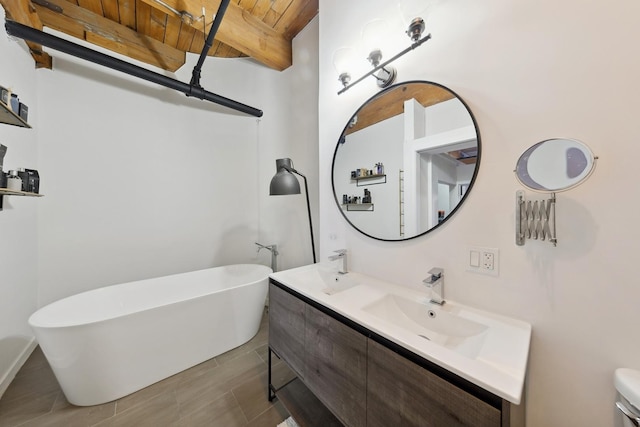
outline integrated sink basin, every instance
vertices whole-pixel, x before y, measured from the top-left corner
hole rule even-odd
[[[360,325],[373,334],[378,335],[515,404],[520,404],[526,371],[531,334],[531,325],[522,321],[471,307],[449,300],[442,306],[430,303],[427,291],[391,283],[357,272],[339,274],[335,265],[328,263],[319,263],[271,274],[271,279],[314,302]]]
[[[299,284],[299,288],[304,289],[306,292],[315,293],[319,292],[325,295],[335,295],[358,285],[359,283],[353,274],[340,274],[333,264],[315,264],[316,268],[305,270],[295,269],[282,271],[279,274],[286,276],[288,281],[294,282]]]
[[[442,306],[431,304],[426,300],[422,302],[408,299],[397,295],[389,294],[371,304],[365,306],[362,310],[375,316],[384,321],[411,332],[422,338],[444,346],[468,357],[475,358],[480,352],[489,326],[464,317],[464,311],[458,307],[446,304]]]

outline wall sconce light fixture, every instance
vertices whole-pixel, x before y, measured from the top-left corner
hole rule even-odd
[[[418,47],[431,38],[430,33],[422,38],[425,28],[424,18],[416,17],[412,19],[406,32],[412,40],[411,45],[388,60],[380,64],[383,57],[381,45],[384,41],[386,34],[386,24],[383,20],[379,19],[369,22],[363,30],[363,41],[368,54],[368,60],[374,68],[370,71],[358,79],[352,82],[349,71],[349,65],[353,58],[352,49],[346,47],[336,50],[333,57],[334,66],[338,74],[338,78],[344,87],[337,93],[340,95],[369,76],[375,76],[379,88],[385,88],[394,82],[397,75],[396,69],[390,66],[391,63],[402,56]]]

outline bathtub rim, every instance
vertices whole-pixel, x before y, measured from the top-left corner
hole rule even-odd
[[[55,329],[81,327],[87,325],[91,325],[112,320],[118,318],[122,318],[134,315],[139,312],[177,304],[208,296],[217,293],[254,285],[264,280],[268,284],[269,275],[273,273],[271,268],[262,264],[252,263],[238,263],[205,268],[178,273],[175,273],[163,276],[159,276],[136,280],[104,286],[70,295],[51,302],[39,308],[28,317],[28,325],[33,329]],[[53,324],[45,325],[38,323],[34,323],[34,319],[43,309],[86,294],[108,288],[122,287],[134,283],[149,281],[162,278],[168,278],[201,272],[207,270],[221,269],[227,267],[234,267],[237,266],[244,266],[261,267],[265,269],[265,277],[248,282],[244,282],[231,287],[220,289],[207,293],[194,295],[163,304],[150,307],[146,307],[142,310],[132,311],[125,313],[116,313],[110,316],[83,322],[78,322],[67,324]]]

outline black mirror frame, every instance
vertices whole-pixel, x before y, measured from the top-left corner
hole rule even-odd
[[[449,88],[441,84],[429,81],[421,80],[411,80],[392,85],[375,94],[365,101],[348,120],[340,135],[334,151],[332,162],[331,175],[332,189],[336,206],[346,221],[357,231],[366,236],[376,240],[388,242],[398,242],[410,240],[423,236],[439,228],[446,223],[455,215],[459,208],[463,205],[474,186],[480,168],[482,148],[481,138],[478,125],[475,117],[466,102],[455,92]],[[464,106],[471,118],[476,132],[477,146],[477,159],[475,168],[469,185],[465,193],[456,206],[441,222],[429,229],[410,237],[406,237],[401,239],[387,239],[374,236],[363,231],[354,225],[345,214],[342,208],[335,189],[334,174],[334,170],[337,153],[350,123],[363,107],[371,101],[400,86],[416,83],[422,83],[437,86],[453,94]]]

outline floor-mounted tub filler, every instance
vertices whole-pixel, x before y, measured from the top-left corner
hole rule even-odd
[[[243,344],[251,339],[259,329],[267,292],[268,277],[272,270],[266,266],[249,264],[238,264],[109,286],[67,297],[39,309],[29,319],[29,323],[69,402],[81,406],[97,405],[120,398]]]

